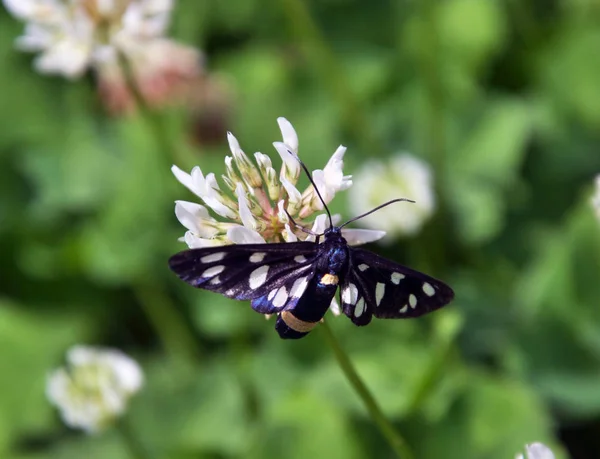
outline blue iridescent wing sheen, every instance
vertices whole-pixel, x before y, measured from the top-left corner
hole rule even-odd
[[[427,275],[391,261],[364,249],[350,248],[350,267],[342,285],[340,293],[343,312],[357,325],[365,325],[369,323],[373,315],[379,318],[412,318],[420,316],[438,309],[450,302],[454,297],[454,292],[448,285]]]
[[[291,291],[296,280],[308,276],[312,271],[312,267],[317,254],[317,245],[313,242],[293,242],[291,243],[247,244],[232,245],[186,250],[172,256],[169,260],[169,266],[182,280],[195,287],[213,291],[237,300],[255,300],[264,305],[259,312],[270,313],[275,311],[267,312],[266,301],[259,301],[262,297],[266,298],[279,288],[287,285]],[[281,302],[281,295],[277,303]]]

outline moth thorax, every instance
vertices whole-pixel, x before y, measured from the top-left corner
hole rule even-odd
[[[329,252],[327,259],[327,263],[328,271],[331,273],[341,272],[346,265],[348,261],[348,255],[347,248],[342,246],[332,248]]]

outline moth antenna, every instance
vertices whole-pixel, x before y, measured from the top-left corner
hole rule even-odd
[[[291,151],[287,150],[299,163],[303,169],[307,176],[314,189],[326,212],[330,223],[330,228],[334,227],[331,214],[315,183],[314,182],[310,173],[308,169],[305,164],[301,161],[299,157]]]
[[[387,202],[383,204],[378,206],[371,210],[365,213],[353,218],[341,225],[340,226],[339,228],[342,228],[348,224],[367,216],[391,204],[398,202],[404,202],[402,201],[408,202],[415,203],[415,201],[405,198],[401,198],[397,199],[394,199]]]

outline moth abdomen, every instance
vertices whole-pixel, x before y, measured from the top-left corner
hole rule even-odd
[[[325,315],[335,295],[338,285],[338,277],[332,274],[327,273],[322,275],[316,275],[311,281],[307,289],[297,303],[291,308],[285,310],[278,314],[277,322],[275,327],[281,338],[288,339],[298,339],[307,335]]]

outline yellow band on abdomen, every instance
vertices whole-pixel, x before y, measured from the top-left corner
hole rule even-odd
[[[294,316],[290,311],[284,311],[281,313],[281,317],[287,326],[291,329],[297,332],[302,333],[308,333],[316,326],[318,322],[309,322],[303,321]]]

